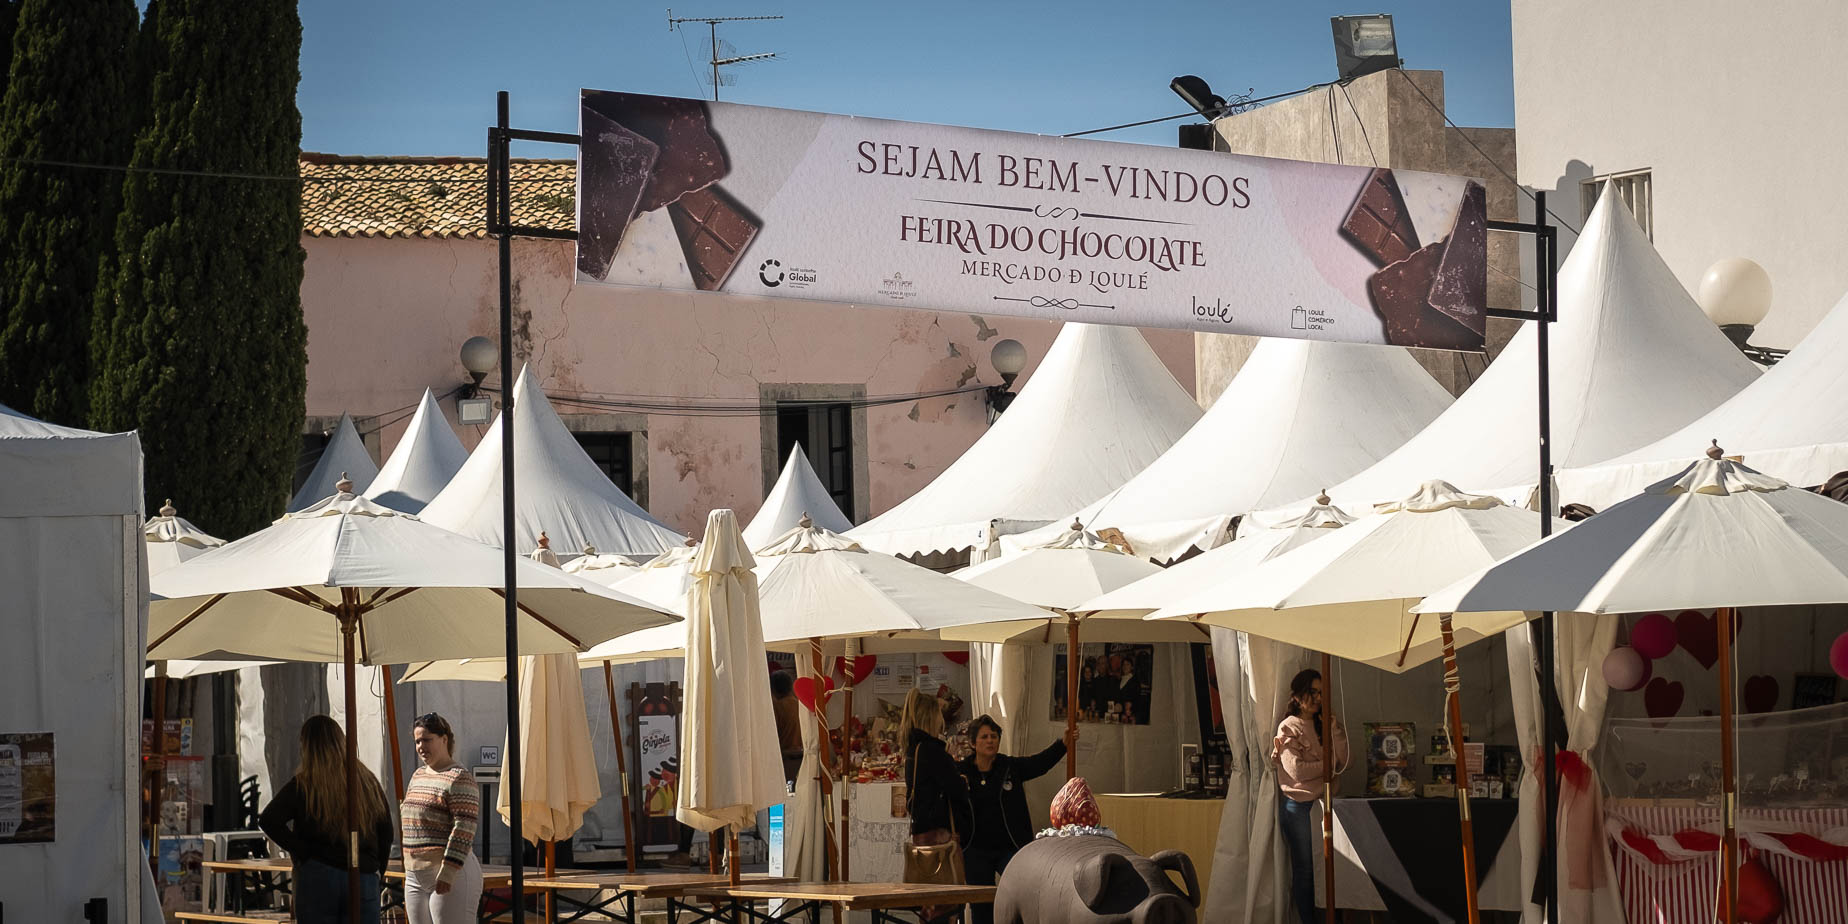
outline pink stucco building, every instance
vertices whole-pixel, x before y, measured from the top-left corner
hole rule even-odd
[[[777,475],[782,450],[799,437],[842,508],[860,523],[923,487],[986,430],[989,414],[981,391],[949,392],[1000,381],[988,361],[991,344],[1010,337],[1027,346],[1026,382],[1058,330],[1054,323],[1000,317],[747,299],[729,296],[573,286],[574,252],[571,242],[523,239],[514,242],[515,355],[537,372],[552,403],[598,462],[658,518],[684,532],[696,531],[709,508],[729,506],[748,519]],[[303,154],[305,264],[302,298],[309,334],[305,473],[319,433],[345,411],[353,415],[377,460],[392,450],[423,388],[442,396],[468,380],[457,353],[469,336],[495,337],[498,329],[497,251],[483,224],[484,162],[465,158],[372,158]],[[514,162],[515,223],[568,229],[572,221],[573,163],[529,160]],[[1195,380],[1193,335],[1178,331],[1144,332],[1177,380],[1191,391]],[[487,428],[471,425],[457,431],[471,449]],[[441,402],[454,423],[452,395]],[[498,370],[483,384],[498,389]]]

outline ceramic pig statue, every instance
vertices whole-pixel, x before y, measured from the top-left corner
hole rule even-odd
[[[994,909],[996,924],[1195,924],[1200,895],[1195,869],[1188,856],[1176,850],[1163,851],[1145,859],[1116,839],[1102,835],[1043,836],[1026,846],[1010,861],[1000,881]],[[1186,892],[1177,889],[1167,873],[1178,872]]]

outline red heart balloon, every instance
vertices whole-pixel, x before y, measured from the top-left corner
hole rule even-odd
[[[960,666],[967,666],[970,659],[968,651],[946,651],[941,653],[945,659]]]
[[[1740,867],[1737,879],[1737,920],[1751,924],[1771,924],[1781,916],[1785,903],[1781,887],[1768,868],[1756,858],[1745,861]],[[1725,919],[1720,904],[1724,899],[1723,891],[1716,895],[1716,921]]]
[[[794,692],[800,702],[809,710],[818,712],[825,708],[828,698],[834,687],[833,678],[823,678],[819,681],[812,677],[804,676],[796,679],[793,684]]]
[[[1655,677],[1644,687],[1644,695],[1646,714],[1652,718],[1667,718],[1675,716],[1683,704],[1685,690],[1680,682],[1667,680],[1661,677]]]
[[[872,673],[877,662],[877,655],[862,654],[853,659],[851,663],[853,667],[851,685],[857,686],[863,683]],[[844,657],[836,657],[832,673],[847,677],[849,660]]]
[[[1679,645],[1697,660],[1705,669],[1711,669],[1718,660],[1717,622],[1712,615],[1692,610],[1684,610],[1674,619]]]
[[[1747,679],[1744,684],[1742,694],[1742,703],[1744,711],[1748,713],[1762,713],[1772,711],[1777,705],[1779,694],[1779,685],[1775,678],[1767,675],[1757,675]]]

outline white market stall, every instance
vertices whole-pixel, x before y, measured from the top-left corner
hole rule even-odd
[[[136,433],[104,434],[50,425],[0,405],[0,560],[0,587],[6,588],[7,655],[0,667],[0,769],[8,779],[12,805],[0,804],[0,890],[7,912],[21,921],[80,920],[90,899],[103,899],[109,921],[137,920],[152,889],[135,820],[140,817],[139,738],[146,590],[142,521],[141,446]]]
[[[363,496],[405,513],[418,514],[445,487],[467,461],[468,453],[449,425],[431,391],[426,388],[407,429],[369,487],[362,491]]]
[[[798,443],[793,448],[778,478],[755,515],[742,532],[747,547],[753,551],[773,541],[800,525],[805,516],[818,528],[844,534],[853,528],[852,522],[840,509],[818,478],[802,446]]]
[[[849,533],[868,548],[896,555],[925,555],[986,547],[992,532],[1002,535],[1036,528],[1063,518],[1123,484],[1171,447],[1201,416],[1200,408],[1177,382],[1137,330],[1126,327],[1067,323],[1009,408],[984,435],[937,478],[908,499]]]

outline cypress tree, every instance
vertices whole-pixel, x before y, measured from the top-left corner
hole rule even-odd
[[[132,0],[27,0],[18,6],[10,78],[0,104],[0,357],[0,402],[54,422],[81,425],[85,421],[89,385],[90,319],[99,262],[110,250],[123,176],[118,170],[56,166],[29,161],[52,161],[120,167],[128,158],[133,126],[123,100],[131,85],[138,13]]]
[[[144,482],[150,504],[172,496],[202,528],[232,538],[261,528],[282,511],[289,494],[304,413],[306,374],[305,332],[299,292],[303,274],[299,170],[300,116],[295,106],[302,26],[293,0],[163,0],[151,26],[155,69],[146,124],[137,136],[115,235],[115,255],[98,295],[92,423],[102,429],[140,429],[146,460]]]

